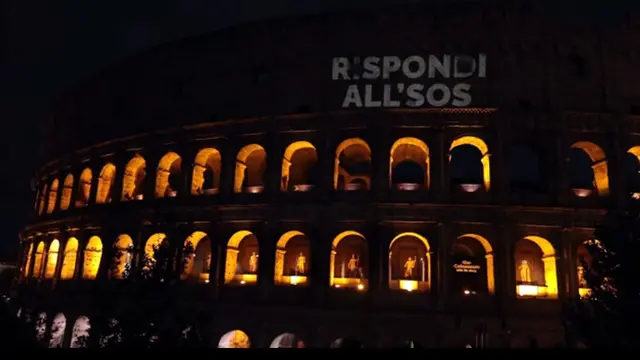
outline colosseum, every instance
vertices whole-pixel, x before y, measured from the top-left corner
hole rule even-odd
[[[583,246],[608,208],[624,209],[640,191],[637,180],[640,154],[640,94],[633,88],[640,80],[633,38],[639,28],[632,20],[594,26],[563,22],[521,3],[491,4],[471,2],[452,6],[403,5],[381,10],[349,10],[255,22],[156,47],[105,69],[56,102],[49,125],[48,160],[34,179],[34,215],[22,232],[20,292],[31,295],[30,311],[42,321],[37,334],[51,333],[50,346],[78,347],[77,337],[90,331],[90,318],[103,310],[92,305],[94,297],[107,296],[118,302],[119,293],[109,284],[145,281],[133,270],[155,265],[154,255],[160,246],[187,260],[185,266],[171,266],[177,290],[201,295],[188,301],[210,308],[214,316],[206,320],[213,347],[281,347],[295,333],[297,347],[326,347],[341,338],[357,339],[364,347],[390,347],[408,340],[425,347],[553,347],[566,342],[561,314],[562,302],[587,292],[578,259],[587,256]]]

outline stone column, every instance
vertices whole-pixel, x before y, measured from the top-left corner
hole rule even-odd
[[[372,151],[371,168],[371,191],[374,196],[379,198],[382,197],[389,192],[390,187],[389,170],[389,153],[391,145],[388,135],[389,134],[389,130],[385,123],[380,123],[376,122],[373,127],[369,132],[368,140]]]
[[[321,304],[330,285],[330,266],[332,237],[329,229],[322,225],[327,223],[319,219],[317,227],[313,231],[314,236],[311,242],[311,251],[312,263],[310,285],[314,300],[316,305]]]
[[[264,192],[266,192],[268,197],[274,200],[278,199],[281,191],[280,187],[282,179],[282,165],[284,153],[287,144],[282,143],[279,131],[270,131],[267,136],[266,143],[264,144],[267,155],[267,165],[265,173],[263,174],[264,180]]]
[[[191,190],[193,178],[193,168],[195,163],[195,159],[197,155],[198,149],[189,146],[184,142],[180,147],[181,154],[182,158],[182,173],[183,185],[182,189],[179,189],[178,197],[182,198],[191,196]]]
[[[221,155],[222,159],[222,165],[220,191],[219,189],[220,194],[229,195],[234,193],[234,182],[235,174],[236,158],[239,148],[234,144],[234,139],[227,140],[222,147]]]
[[[431,187],[430,191],[434,194],[434,197],[437,201],[442,202],[449,198],[450,187],[449,180],[449,164],[448,155],[449,157],[448,145],[443,128],[438,128],[435,142],[433,145],[431,157],[432,164],[431,169]]]
[[[368,279],[369,292],[374,293],[379,291],[385,288],[384,284],[383,270],[385,262],[384,259],[384,253],[382,244],[384,243],[384,236],[383,232],[379,231],[379,224],[373,222],[368,225],[367,239],[364,240],[369,244],[369,271],[367,275]],[[334,255],[332,250],[331,263],[332,267],[334,264]]]
[[[259,243],[258,281],[258,286],[260,290],[261,297],[265,300],[268,296],[271,289],[274,285],[274,281],[273,283],[275,263],[276,243],[278,239],[276,223],[272,221],[269,221],[264,223],[264,224],[257,235]]]
[[[154,149],[154,151],[149,153],[145,156],[146,166],[145,171],[146,173],[143,186],[143,190],[144,200],[150,200],[155,199],[155,192],[157,171],[158,165],[161,158],[164,155],[161,151],[161,149]]]
[[[96,204],[96,200],[97,190],[100,180],[100,173],[104,164],[101,162],[96,161],[98,160],[94,160],[90,162],[89,166],[92,172],[92,176],[90,192],[89,197],[87,201],[87,205],[92,205]],[[79,182],[81,180],[78,178]]]
[[[435,243],[436,247],[437,274],[436,277],[438,301],[440,307],[444,307],[449,296],[449,270],[452,265],[450,257],[451,240],[449,238],[449,226],[441,222],[437,224],[438,238]]]
[[[563,131],[559,131],[556,135],[556,158],[550,157],[549,161],[556,161],[549,168],[554,170],[550,180],[550,187],[551,187],[556,199],[556,203],[561,204],[565,204],[569,198],[570,194],[570,190],[569,178],[567,169],[569,164],[568,160],[570,143],[568,143],[566,134]],[[555,119],[561,121],[564,119]]]
[[[560,249],[559,254],[562,254],[562,258],[564,258],[564,265],[558,267],[559,271],[558,278],[563,277],[564,279],[564,283],[562,287],[559,288],[560,292],[564,292],[569,298],[578,296],[579,285],[577,279],[577,268],[578,264],[577,259],[577,248],[571,243],[571,229],[564,228],[559,231],[560,241]]]
[[[509,165],[508,162],[509,160],[506,154],[509,144],[507,143],[508,139],[508,135],[506,135],[504,127],[501,126],[497,128],[495,135],[495,141],[492,141],[490,145],[489,155],[491,187],[492,198],[500,204],[506,204],[509,202],[510,192],[510,183],[509,174],[507,170]]]
[[[128,164],[129,158],[127,152],[119,152],[113,160],[114,164],[116,167],[116,174],[115,174],[112,186],[111,193],[112,202],[120,202],[122,198],[122,194],[124,177],[126,169],[126,165]]]

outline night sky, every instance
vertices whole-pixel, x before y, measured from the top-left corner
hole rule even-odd
[[[0,260],[15,259],[19,233],[32,209],[34,199],[30,187],[30,181],[44,155],[39,145],[44,136],[38,123],[48,117],[49,106],[54,98],[98,70],[118,60],[161,43],[211,31],[237,23],[275,16],[282,13],[297,14],[314,13],[327,9],[362,4],[371,5],[386,2],[379,0],[230,0],[225,2],[208,0],[190,1],[154,1],[151,7],[132,1],[117,0],[100,3],[89,1],[47,2],[28,2],[17,0],[8,0],[0,10],[0,23],[8,25],[1,28],[0,45],[0,120],[1,128],[0,156],[3,164],[0,180],[4,197],[1,202],[0,233]],[[553,15],[564,17],[568,14],[581,20],[616,21],[632,1],[566,1],[564,5],[556,5],[563,0],[541,0]]]

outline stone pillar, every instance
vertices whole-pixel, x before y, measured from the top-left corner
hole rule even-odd
[[[438,238],[435,243],[436,247],[436,257],[437,265],[436,280],[437,286],[436,293],[438,297],[438,303],[441,308],[446,304],[449,296],[449,270],[452,265],[450,257],[451,239],[449,239],[449,225],[440,222],[437,226]]]
[[[369,287],[368,291],[374,293],[384,289],[384,284],[383,270],[385,262],[383,257],[384,252],[381,245],[385,242],[383,238],[384,234],[380,231],[377,223],[372,222],[372,223],[368,225],[366,242],[369,244],[369,273],[367,274]],[[329,265],[334,266],[334,259],[335,255],[332,249],[331,264]]]
[[[330,285],[330,266],[332,237],[329,229],[322,226],[327,222],[319,220],[321,221],[316,222],[317,226],[311,233],[315,234],[312,242],[311,240],[311,251],[312,263],[310,285],[316,304],[321,304],[324,298],[324,296]]]
[[[234,139],[229,139],[222,147],[221,155],[222,159],[222,165],[220,191],[219,189],[220,194],[230,195],[234,193],[234,182],[235,174],[236,158],[239,148],[235,144]]]
[[[442,128],[438,128],[435,142],[433,146],[431,157],[432,162],[431,171],[431,187],[430,191],[434,194],[435,199],[440,202],[445,202],[449,197],[450,188],[449,177],[449,158],[448,144],[446,140],[444,131]]]
[[[570,188],[568,172],[569,147],[570,145],[567,140],[567,136],[563,131],[559,131],[556,136],[556,156],[549,159],[551,162],[556,161],[550,168],[555,170],[551,176],[550,185],[554,194],[556,199],[556,203],[561,204],[565,204],[569,198],[571,189]],[[555,119],[559,121],[564,119]]]
[[[90,192],[89,197],[87,201],[87,205],[92,205],[96,204],[96,200],[97,190],[100,180],[100,173],[103,166],[102,162],[98,162],[96,159],[90,162],[89,166],[92,172],[92,176]]]
[[[563,286],[559,288],[560,292],[564,292],[569,298],[578,296],[579,285],[577,279],[577,268],[578,264],[577,259],[577,247],[573,246],[571,239],[571,229],[564,228],[559,231],[560,243],[560,251],[557,252],[561,255],[564,260],[564,265],[558,267],[559,272],[558,274],[558,278],[564,278]]]
[[[182,173],[183,185],[182,189],[179,189],[178,197],[182,198],[191,196],[191,190],[193,178],[193,170],[198,149],[189,146],[185,143],[186,144],[181,144],[180,148],[182,159],[182,164],[181,168]]]
[[[516,293],[516,289],[514,254],[515,239],[512,238],[513,234],[512,229],[507,225],[499,225],[496,232],[500,240],[501,245],[498,249],[497,253],[499,268],[497,272],[501,275],[496,280],[497,295],[502,298],[508,301],[515,298]]]
[[[122,198],[122,194],[124,177],[129,158],[127,153],[123,152],[117,154],[113,161],[116,168],[116,174],[115,174],[112,186],[111,193],[112,202],[120,202]]]
[[[144,200],[148,200],[155,199],[155,192],[157,171],[158,165],[163,154],[160,149],[154,149],[154,151],[149,153],[145,156],[146,166],[146,173],[143,186],[143,190]]]
[[[281,191],[280,187],[282,180],[282,165],[285,148],[287,144],[282,143],[279,132],[275,131],[268,132],[268,134],[264,144],[267,155],[267,159],[266,160],[267,164],[265,173],[263,174],[264,184],[264,192],[266,192],[268,197],[274,200],[278,199]]]
[[[259,245],[258,278],[258,286],[260,289],[261,298],[265,299],[267,298],[271,289],[274,285],[274,276],[276,245],[278,239],[276,223],[268,220],[262,227],[256,235],[258,237]]]
[[[378,250],[378,257],[376,258],[371,257],[372,261],[378,261],[380,268],[380,281],[379,285],[382,292],[385,292],[389,290],[390,271],[389,267],[390,255],[390,251],[389,246],[394,234],[390,227],[382,225],[378,225],[375,240],[374,246],[377,246]]]
[[[389,170],[389,153],[392,139],[388,138],[389,130],[385,123],[375,122],[372,129],[369,132],[368,142],[369,142],[372,152],[371,167],[371,191],[374,196],[380,198],[389,192],[390,187]]]
[[[322,130],[322,131],[319,135],[319,139],[316,146],[317,152],[317,157],[318,161],[316,165],[317,169],[316,174],[317,174],[316,183],[317,189],[315,189],[318,199],[328,199],[333,190],[333,171],[335,156],[335,149],[331,147],[333,140],[329,131]]]
[[[500,204],[506,204],[509,202],[510,192],[510,180],[508,170],[508,157],[506,154],[509,144],[508,143],[508,137],[503,126],[499,126],[496,131],[495,136],[495,140],[490,145],[489,154],[484,156],[489,156],[490,172],[492,198]]]

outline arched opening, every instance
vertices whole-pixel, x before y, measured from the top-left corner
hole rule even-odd
[[[522,143],[510,145],[509,152],[509,174],[510,188],[512,192],[537,193],[544,193],[548,190],[546,177],[545,164],[541,161],[540,152],[530,144]]]
[[[368,287],[369,258],[368,247],[368,243],[363,235],[354,231],[344,231],[336,236],[332,242],[332,248],[330,262],[330,285],[336,288],[341,288],[356,289],[364,292]]]
[[[284,333],[277,336],[270,344],[270,348],[305,348],[304,342],[296,335],[292,333]]]
[[[54,317],[50,334],[49,348],[58,348],[62,347],[64,339],[64,335],[66,328],[66,323],[67,321],[65,315],[61,313],[59,313]]]
[[[529,297],[547,298],[556,299],[558,295],[558,289],[556,267],[556,257],[555,250],[549,241],[539,236],[527,236],[519,241],[515,247],[515,269],[517,286],[516,290],[518,297],[524,298]]]
[[[640,146],[635,146],[627,150],[627,161],[626,165],[627,183],[628,191],[635,199],[640,199]]]
[[[317,160],[317,154],[316,149],[310,142],[304,141],[298,141],[289,145],[285,150],[282,163],[281,184],[281,191],[309,191],[316,182],[314,170]]]
[[[33,254],[34,248],[34,244],[32,241],[29,245],[28,249],[27,256],[25,263],[24,272],[24,276],[26,279],[29,275],[31,270],[31,262]]]
[[[146,161],[141,155],[136,155],[126,164],[125,171],[123,178],[122,201],[137,200],[143,200],[143,185],[146,175]]]
[[[45,243],[42,241],[40,241],[36,249],[36,252],[34,260],[34,267],[33,274],[32,274],[34,278],[40,278],[42,274],[42,270],[44,258],[45,247]]]
[[[250,340],[247,334],[240,330],[232,330],[222,336],[218,344],[218,348],[250,348]]]
[[[597,145],[593,143],[585,141],[580,141],[571,145],[570,158],[570,185],[577,197],[587,197],[594,191],[600,196],[607,196],[609,193],[609,187],[608,166],[606,156],[603,150]]]
[[[390,242],[389,259],[389,288],[398,290],[426,292],[430,290],[431,274],[431,256],[429,243],[425,237],[416,233],[407,232],[398,235]]]
[[[90,334],[91,325],[88,317],[84,316],[80,316],[75,322],[73,327],[70,348],[82,348],[87,347],[87,344]]]
[[[216,148],[206,148],[199,151],[195,159],[192,176],[191,195],[212,195],[217,193],[220,187],[221,165],[221,154]]]
[[[36,337],[38,341],[43,341],[46,333],[47,323],[47,314],[44,312],[40,312],[37,318],[35,323]]]
[[[453,294],[471,296],[478,294],[494,294],[495,290],[494,269],[494,257],[493,250],[488,240],[481,236],[476,234],[464,234],[457,238],[453,243],[451,256],[453,263],[452,270],[451,290]]]
[[[264,189],[264,173],[266,169],[267,161],[267,155],[265,149],[261,146],[257,144],[251,144],[243,147],[238,153],[236,160],[234,183],[234,193],[246,192],[251,193],[261,193]]]
[[[280,285],[296,285],[308,283],[308,275],[310,271],[310,249],[309,242],[305,234],[299,231],[289,231],[280,237],[276,245],[274,277],[274,283]]]
[[[390,152],[389,168],[390,176],[390,185],[394,188],[399,190],[408,191],[421,189],[429,189],[430,181],[430,156],[429,149],[426,144],[422,140],[411,137],[406,137],[397,140],[392,146]]]
[[[72,174],[68,174],[65,178],[62,191],[60,205],[60,209],[64,211],[68,209],[71,203],[72,194],[73,190],[74,178]]]
[[[257,237],[249,231],[243,230],[237,232],[229,239],[226,252],[225,273],[225,284],[233,284],[238,285],[253,284],[257,283],[257,275],[259,263],[259,246]]]
[[[38,210],[38,215],[42,215],[43,211],[44,212],[47,201],[48,188],[47,184],[45,184],[42,189],[39,196],[40,196]]]
[[[348,349],[349,348],[355,349],[359,349],[363,348],[362,343],[356,339],[350,338],[344,337],[346,338],[340,338],[335,340],[330,346],[330,348],[335,348],[333,349],[342,348]]]
[[[84,255],[83,275],[83,279],[88,280],[92,280],[96,279],[99,269],[102,255],[103,245],[101,239],[97,236],[92,236],[89,240],[85,248]]]
[[[56,239],[50,243],[49,248],[47,253],[47,257],[45,269],[45,279],[52,279],[55,275],[56,268],[59,254],[60,242]]]
[[[47,210],[47,214],[51,214],[54,211],[56,203],[59,185],[59,181],[58,179],[54,179],[51,184],[50,188],[49,189],[48,199]]]
[[[193,233],[185,240],[183,252],[184,264],[184,268],[181,277],[184,280],[190,280],[207,283],[209,282],[209,273],[211,262],[211,243],[207,234],[201,231],[197,231]]]
[[[453,186],[459,187],[465,192],[474,192],[483,187],[485,191],[489,191],[491,187],[490,156],[488,147],[482,139],[474,136],[463,136],[456,139],[451,143],[449,159],[450,163],[450,180]]]
[[[589,296],[591,292],[585,277],[585,273],[589,268],[591,261],[591,256],[589,252],[585,242],[579,245],[577,249],[577,256],[576,273],[579,296],[583,298]]]
[[[151,277],[152,273],[153,273],[157,266],[157,262],[160,261],[161,263],[160,265],[162,269],[167,266],[168,259],[161,258],[159,257],[161,248],[168,247],[169,245],[168,240],[167,242],[166,234],[162,233],[157,233],[150,236],[145,245],[144,251],[143,268],[143,272],[146,277]]]
[[[361,190],[370,190],[371,166],[371,151],[369,145],[363,139],[357,138],[350,138],[339,144],[336,150],[334,162],[334,190],[348,191]]]
[[[131,265],[133,255],[134,243],[130,236],[126,234],[120,234],[118,237],[114,246],[114,251],[115,251],[110,271],[110,277],[113,279],[122,280],[128,278],[131,273],[132,268]]]
[[[63,256],[63,261],[60,274],[60,280],[70,280],[74,278],[77,260],[77,254],[79,246],[79,241],[74,237],[72,237],[67,240],[64,251]]]
[[[113,164],[109,163],[102,168],[99,176],[97,192],[96,197],[96,204],[109,203],[112,201],[112,186],[115,179],[116,172],[116,168]]]
[[[92,181],[92,172],[90,168],[85,168],[82,172],[79,179],[77,193],[76,191],[76,196],[75,207],[83,207],[88,205],[91,191]]]
[[[156,198],[172,197],[176,197],[179,190],[183,189],[182,178],[182,168],[181,157],[174,152],[167,152],[161,159],[157,169],[155,194]]]

